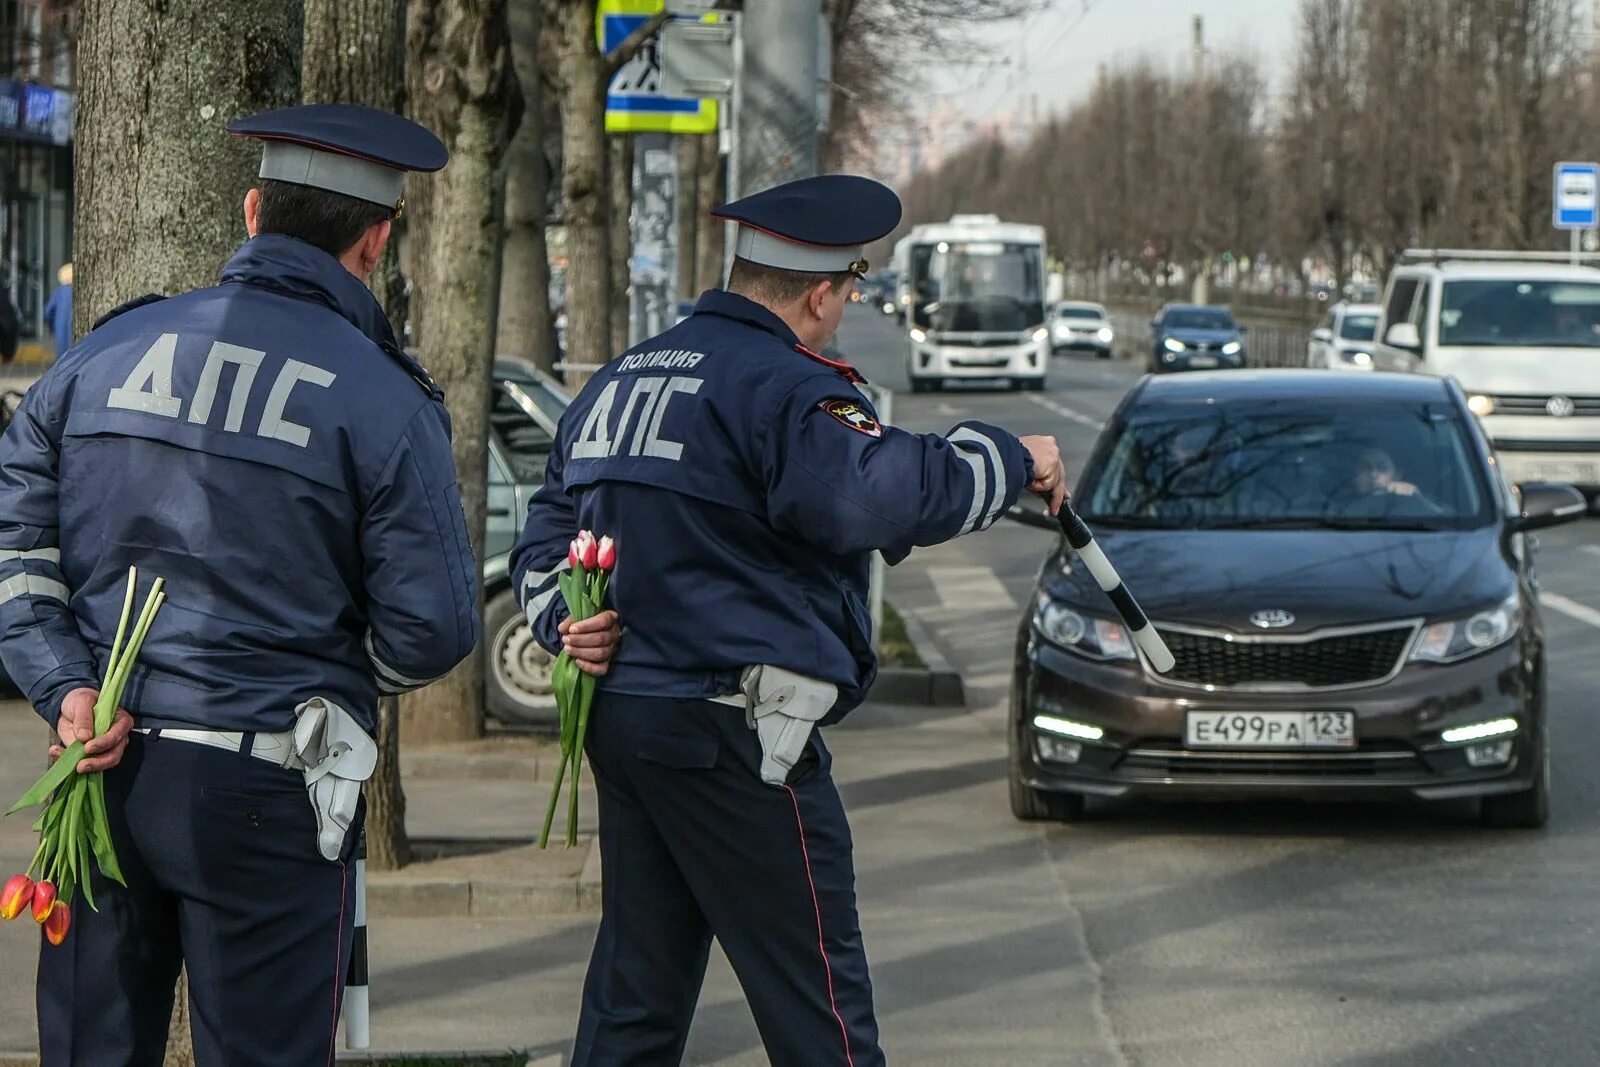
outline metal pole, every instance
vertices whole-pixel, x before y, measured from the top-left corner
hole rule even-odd
[[[741,93],[736,140],[740,197],[817,173],[818,36],[822,26],[820,0],[786,0],[782,3],[749,4],[742,17],[745,49],[739,78]]]
[[[1577,266],[1580,262],[1581,240],[1581,233],[1579,229],[1574,228],[1569,230],[1570,238],[1571,265]]]
[[[734,32],[734,63],[733,88],[724,127],[727,133],[725,187],[725,201],[730,202],[739,198],[742,178],[739,166],[741,117],[744,110],[744,50],[746,15],[741,12],[733,16]],[[726,222],[724,226],[724,260],[721,278],[712,279],[712,285],[719,288],[724,285],[731,270],[734,253],[736,228],[734,223]]]

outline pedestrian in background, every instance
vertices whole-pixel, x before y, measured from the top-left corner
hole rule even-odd
[[[73,268],[72,262],[66,262],[58,271],[58,286],[49,298],[44,309],[44,314],[55,344],[56,359],[60,359],[71,345],[72,335]]]

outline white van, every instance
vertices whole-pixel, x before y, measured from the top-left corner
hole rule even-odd
[[[1573,483],[1592,495],[1600,490],[1600,269],[1570,263],[1567,254],[1444,250],[1407,250],[1389,276],[1372,357],[1376,369],[1430,374],[1457,379],[1493,442],[1508,479],[1514,483],[1540,481]]]

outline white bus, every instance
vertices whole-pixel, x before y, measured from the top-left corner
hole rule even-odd
[[[895,249],[908,339],[908,373],[915,393],[941,388],[948,379],[1007,379],[1014,387],[1043,390],[1051,349],[1046,317],[1047,280],[1044,227],[1003,222],[995,215],[956,215],[947,223],[918,225]]]

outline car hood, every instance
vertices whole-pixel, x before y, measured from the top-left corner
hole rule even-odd
[[[1600,349],[1555,347],[1442,347],[1437,350],[1438,371],[1458,380],[1468,393],[1591,395],[1600,391],[1596,372],[1600,365]]]
[[[1294,622],[1273,632],[1302,633],[1320,628],[1390,619],[1468,614],[1505,597],[1513,586],[1513,572],[1501,549],[1496,527],[1458,532],[1308,531],[1101,531],[1095,536],[1148,616],[1158,621],[1257,633],[1249,620],[1253,612],[1278,609],[1293,614]],[[1110,603],[1079,560],[1058,554],[1045,567],[1047,590],[1052,596],[1096,614],[1111,615]]]
[[[1162,331],[1162,336],[1168,337],[1188,343],[1211,343],[1224,342],[1240,339],[1237,330],[1210,330],[1187,328],[1171,328]]]

